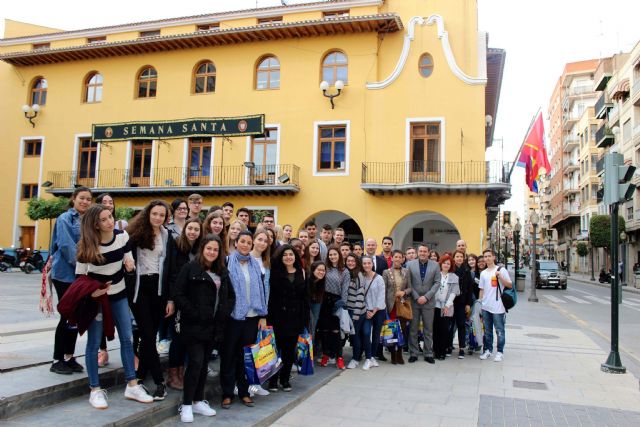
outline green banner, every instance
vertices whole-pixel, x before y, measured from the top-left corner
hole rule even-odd
[[[229,137],[240,136],[259,135],[264,133],[264,114],[236,117],[210,118],[197,118],[177,120],[112,123],[106,124],[92,124],[92,140],[99,142],[139,139],[153,140],[158,139],[172,139],[188,137],[211,137],[224,136]]]

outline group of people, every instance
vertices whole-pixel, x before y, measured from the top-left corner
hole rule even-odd
[[[378,339],[386,319],[399,319],[404,337],[408,338],[409,363],[417,362],[420,353],[431,364],[452,354],[457,330],[459,358],[464,358],[468,332],[483,338],[478,345],[468,347],[469,354],[483,349],[481,360],[492,356],[494,327],[499,338],[495,361],[503,360],[505,309],[498,294],[512,285],[507,271],[495,265],[495,254],[486,249],[481,256],[467,254],[465,241],[458,241],[454,252],[439,254],[424,244],[401,251],[393,248],[393,238],[383,237],[381,254],[375,239],[369,238],[363,244],[347,242],[344,230],[323,224],[318,238],[317,224],[309,220],[294,238],[292,225],[277,226],[273,216],[264,214],[256,228],[250,227],[251,211],[228,202],[203,211],[203,198],[198,193],[170,204],[154,199],[128,222],[114,220],[115,204],[110,194],[99,195],[94,204],[91,190],[81,186],[72,193],[69,210],[57,219],[52,238],[50,274],[60,301],[66,292],[86,294],[79,307],[97,305],[97,314],[87,326],[86,366],[89,378],[91,406],[102,410],[108,407],[106,392],[100,386],[98,368],[109,362],[105,338],[113,339],[113,328],[117,329],[125,378],[125,398],[147,403],[166,398],[168,386],[182,391],[181,420],[192,423],[194,414],[213,416],[216,412],[204,398],[209,358],[215,350],[220,356],[221,407],[230,409],[236,394],[243,405],[254,407],[253,395],[292,390],[290,379],[299,335],[308,330],[313,336],[321,367],[335,364],[338,369],[372,368],[387,360]],[[259,385],[249,385],[245,373],[243,348],[254,343],[260,328],[273,327],[283,368],[268,381],[267,390]],[[74,357],[78,327],[62,315],[56,331],[52,372],[67,374],[84,371]],[[156,344],[159,332],[166,335],[166,328],[172,329],[167,382],[162,367]],[[388,348],[392,364],[404,364],[402,345]],[[347,366],[342,352],[348,338],[354,351]],[[150,374],[156,389],[151,393],[144,384]],[[345,336],[343,313],[347,313],[349,327]],[[469,317],[473,326],[467,331]]]

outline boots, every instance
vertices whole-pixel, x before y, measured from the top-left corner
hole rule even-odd
[[[395,348],[390,350],[391,360],[391,364],[395,365],[396,363],[397,365],[397,357]]]
[[[404,363],[402,351],[403,351],[402,348],[397,348],[395,351],[396,363],[400,365],[403,365]]]
[[[171,388],[178,390],[182,390],[183,388],[183,383],[180,379],[180,374],[179,376],[180,368],[169,368],[168,370],[168,374],[167,385]]]

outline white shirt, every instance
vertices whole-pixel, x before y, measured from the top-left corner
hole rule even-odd
[[[488,268],[481,272],[480,277],[479,289],[483,289],[482,309],[495,314],[501,314],[506,313],[506,311],[499,295],[496,301],[497,287],[500,286],[502,291],[504,290],[504,286],[502,284],[498,285],[498,280],[496,276],[497,266],[496,266],[491,269]],[[504,274],[504,269],[502,269],[499,274]]]

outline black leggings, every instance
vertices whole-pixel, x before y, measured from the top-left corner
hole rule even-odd
[[[156,346],[156,338],[159,325],[165,313],[165,307],[162,297],[158,295],[158,287],[159,275],[141,275],[139,288],[136,303],[133,304],[133,310],[140,336],[140,351],[137,375],[139,379],[144,380],[150,370],[155,384],[160,384],[164,382],[164,379]]]
[[[53,360],[64,360],[64,354],[74,355],[78,332],[77,327],[68,324],[67,319],[62,316],[61,315],[55,333]],[[58,298],[59,302],[71,284],[52,279]]]
[[[225,329],[224,342],[221,348],[220,380],[222,389],[222,398],[233,398],[235,384],[238,388],[238,397],[243,398],[249,396],[248,387],[248,382],[245,374],[244,361],[244,346],[252,344],[256,341],[258,329],[259,317],[249,317],[244,320],[239,321],[232,318],[228,320]]]
[[[274,331],[277,338],[276,342],[283,364],[280,371],[270,379],[271,384],[276,384],[279,375],[280,383],[282,385],[289,383],[292,367],[295,360],[298,338],[298,336],[286,336],[278,335],[277,331]]]
[[[206,383],[209,357],[213,348],[213,342],[197,342],[190,343],[185,346],[188,357],[188,363],[186,367],[184,379],[183,402],[184,405],[192,405],[193,401],[200,401],[204,400],[204,390]],[[172,342],[176,340],[176,336]]]
[[[331,358],[342,357],[343,349],[342,341],[341,336],[339,331],[329,330],[325,330],[322,334],[322,346],[324,353]]]

